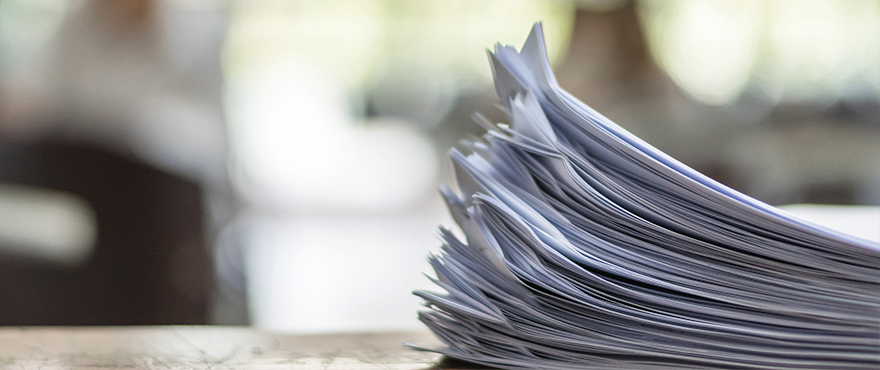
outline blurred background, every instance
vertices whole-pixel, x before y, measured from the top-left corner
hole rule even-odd
[[[497,104],[485,51],[497,42],[521,46],[535,21],[543,21],[551,61],[563,88],[657,148],[729,186],[773,205],[800,203],[880,205],[880,3],[875,0],[669,0],[644,1],[420,0],[0,0],[0,325],[211,324],[251,325],[276,331],[315,332],[418,329],[416,289],[429,288],[427,254],[440,248],[436,227],[453,225],[435,188],[452,180],[446,151],[461,139],[482,133],[469,117],[479,111],[498,123],[506,121]],[[866,223],[867,238],[880,239],[880,210],[863,206],[861,217],[836,221]]]

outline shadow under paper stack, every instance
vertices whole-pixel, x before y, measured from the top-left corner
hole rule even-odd
[[[644,368],[871,369],[880,366],[880,245],[805,222],[731,189],[683,165],[620,128],[558,87],[546,56],[541,26],[536,25],[521,51],[499,44],[491,57],[496,89],[512,125],[494,124],[477,117],[489,132],[479,141],[466,143],[470,154],[451,150],[460,194],[445,186],[442,190],[452,214],[466,236],[466,243],[443,229],[444,252],[430,259],[437,275],[436,283],[449,294],[418,293],[432,310],[420,313],[420,318],[446,345],[433,350],[454,358],[507,369],[640,369]]]

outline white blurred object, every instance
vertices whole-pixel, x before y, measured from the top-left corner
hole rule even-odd
[[[97,235],[97,221],[93,210],[86,201],[75,195],[58,191],[38,188],[0,184],[0,252],[57,264],[74,265],[83,261],[92,253]]]
[[[871,241],[880,242],[880,206],[829,205],[807,204],[794,204],[778,207],[785,211],[800,218],[825,227]]]
[[[340,85],[319,70],[311,69],[293,59],[281,59],[257,69],[240,83],[231,83],[229,104],[231,135],[239,175],[236,179],[246,196],[258,205],[293,209],[297,212],[370,210],[377,211],[398,209],[412,204],[423,198],[436,181],[438,166],[430,141],[413,127],[402,122],[389,120],[360,123],[355,120]]]
[[[422,274],[431,269],[425,257],[430,252],[436,252],[440,244],[436,231],[439,224],[452,225],[451,220],[442,201],[437,196],[429,204],[414,211],[368,217],[335,215],[253,219],[246,262],[252,321],[255,326],[269,330],[302,333],[356,331],[420,330],[422,326],[415,315],[419,300],[410,293],[416,289],[430,288],[430,283]]]
[[[341,85],[320,70],[312,69],[293,58],[283,58],[260,67],[230,84],[229,115],[237,185],[254,206],[247,222],[245,264],[252,324],[275,331],[312,332],[375,330],[413,330],[420,327],[414,313],[418,300],[409,293],[425,284],[421,273],[430,269],[423,255],[433,246],[439,245],[433,230],[448,219],[444,205],[436,197],[424,204],[437,181],[439,167],[430,141],[411,125],[392,120],[358,122],[350,110]]]

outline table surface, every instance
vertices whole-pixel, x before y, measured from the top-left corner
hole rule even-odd
[[[0,369],[212,369],[251,369],[328,370],[357,369],[476,369],[481,367],[442,359],[439,355],[405,348],[401,343],[410,342],[437,346],[438,342],[429,332],[313,335],[290,335],[270,333],[243,327],[107,327],[73,328],[8,327],[0,329]]]

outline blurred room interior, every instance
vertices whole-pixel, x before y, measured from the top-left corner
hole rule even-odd
[[[432,0],[428,1],[362,0],[0,0],[0,325],[218,324],[250,325],[278,331],[323,332],[420,329],[413,289],[431,289],[426,256],[439,248],[437,227],[453,225],[435,188],[452,177],[446,151],[464,137],[483,133],[470,117],[478,111],[496,122],[507,121],[497,103],[484,50],[497,43],[520,45],[535,21],[543,21],[551,59],[563,88],[647,142],[722,183],[772,205],[819,204],[862,206],[816,213],[817,208],[789,207],[792,212],[845,228],[867,239],[880,240],[880,5],[876,0],[808,1],[661,0],[643,1]]]

